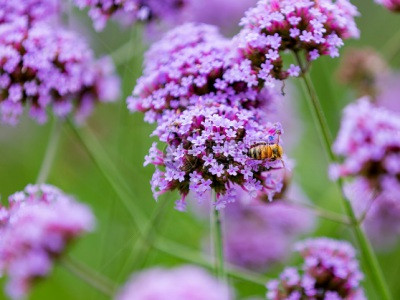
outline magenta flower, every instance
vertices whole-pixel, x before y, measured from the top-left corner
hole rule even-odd
[[[363,178],[369,181],[370,187],[378,192],[394,189],[400,191],[400,119],[397,114],[382,108],[380,108],[368,102],[368,98],[362,98],[357,103],[351,104],[345,109],[341,127],[337,138],[333,146],[334,151],[338,154],[344,157],[343,163],[332,166],[330,171],[333,178],[342,177],[350,177]]]
[[[110,60],[105,58],[99,61],[95,61],[93,53],[86,43],[72,32],[58,28],[54,28],[42,23],[29,26],[25,18],[20,18],[11,23],[0,24],[0,112],[3,122],[13,125],[17,124],[25,106],[29,106],[30,116],[40,123],[46,122],[47,118],[46,108],[52,107],[54,114],[59,117],[64,117],[70,114],[75,114],[77,120],[80,120],[90,113],[95,102],[115,101],[119,93],[119,83],[117,78],[113,73],[113,66]]]
[[[291,66],[289,70],[284,70],[281,52],[288,50],[295,52],[304,52],[308,61],[314,60],[322,55],[328,55],[332,57],[340,56],[338,50],[343,44],[343,39],[358,38],[359,32],[353,18],[358,15],[357,9],[347,0],[334,1],[330,0],[321,0],[317,1],[307,0],[264,0],[258,2],[257,6],[248,10],[240,23],[244,27],[236,38],[242,55],[252,61],[252,68],[259,71],[258,78],[268,83],[275,79],[284,79],[290,76],[298,76],[298,66]]]
[[[268,123],[261,125],[258,111],[243,110],[225,105],[204,106],[199,105],[190,107],[179,115],[173,113],[169,116],[165,114],[165,122],[161,122],[153,134],[159,137],[161,141],[167,143],[165,151],[159,151],[154,143],[144,165],[151,163],[157,167],[151,182],[153,191],[155,197],[164,192],[177,189],[183,197],[177,204],[180,209],[184,209],[184,199],[190,190],[199,201],[208,195],[211,189],[216,191],[218,199],[216,206],[217,210],[235,199],[235,185],[239,186],[255,196],[258,191],[263,191],[271,197],[283,187],[279,181],[269,182],[269,170],[275,168],[282,168],[282,162],[278,160],[273,161],[265,160],[254,160],[249,158],[247,152],[252,146],[260,141],[275,143],[282,132],[280,125]],[[166,169],[161,171],[160,166]]]
[[[47,276],[52,269],[53,261],[62,255],[68,244],[84,233],[92,230],[94,225],[94,218],[90,209],[84,205],[78,203],[72,198],[66,195],[54,186],[46,185],[28,185],[24,191],[16,193],[9,197],[9,208],[2,207],[0,215],[0,272],[7,274],[9,279],[5,292],[13,299],[21,299],[27,294],[36,280]]]
[[[62,5],[60,0],[22,0],[18,1],[0,0],[0,24],[8,22],[12,22],[16,19],[22,17],[27,19],[30,24],[38,22],[49,21],[56,21],[60,17]]]
[[[279,279],[268,282],[267,287],[267,299],[272,300],[296,299],[335,300],[365,300],[364,292],[360,285],[363,275],[359,269],[358,261],[356,260],[354,248],[348,243],[327,238],[317,238],[303,241],[298,243],[295,247],[296,251],[300,254],[304,261],[303,265],[299,268],[291,267],[286,268],[281,274]]]
[[[264,202],[249,196],[247,192],[238,189],[235,202],[227,206],[224,211],[224,246],[226,258],[229,262],[242,267],[263,271],[269,267],[274,263],[284,260],[287,256],[292,243],[299,235],[312,231],[315,219],[311,213],[296,206],[285,202],[285,200],[269,202]],[[291,187],[282,195],[282,198],[295,199],[292,201],[299,201],[303,197],[297,188]],[[259,198],[263,198],[261,194]]]
[[[89,15],[93,20],[95,29],[99,31],[104,29],[109,18],[114,17],[120,20],[122,18],[125,22],[132,23],[138,21],[142,22],[165,21],[172,21],[180,16],[187,0],[123,0],[125,1],[117,0],[74,0],[74,3],[81,9],[88,7],[89,9]]]
[[[159,121],[162,115],[168,110],[175,112],[180,112],[190,105],[219,103],[248,109],[254,107],[267,106],[272,100],[268,90],[264,90],[260,93],[260,88],[255,72],[251,68],[251,61],[244,59],[239,62],[234,46],[231,42],[220,35],[217,28],[209,25],[189,23],[176,28],[165,35],[165,37],[153,45],[146,55],[144,74],[139,80],[134,90],[133,97],[128,98],[128,108],[132,111],[138,111],[145,112],[145,120],[149,122]]]
[[[155,268],[144,271],[138,274],[133,275],[116,298],[116,300],[146,300],[150,299],[165,300],[233,300],[232,293],[228,287],[220,283],[205,271],[198,267],[188,265],[169,270],[167,269]]]
[[[388,9],[395,12],[400,12],[400,0],[375,0],[375,2],[382,5]]]

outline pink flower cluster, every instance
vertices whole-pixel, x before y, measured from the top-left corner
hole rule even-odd
[[[7,274],[9,279],[6,289],[7,294],[13,299],[21,299],[28,293],[32,285],[36,280],[47,276],[52,268],[53,261],[63,254],[68,244],[84,233],[92,230],[94,223],[94,218],[90,209],[84,205],[78,203],[72,198],[66,195],[54,186],[46,185],[28,185],[24,191],[16,193],[9,197],[9,208],[0,207],[0,272]]]
[[[149,122],[159,121],[165,110],[182,111],[191,105],[219,103],[248,109],[270,104],[273,101],[269,91],[264,89],[261,93],[256,74],[251,68],[251,61],[244,59],[239,61],[231,41],[223,37],[215,26],[191,23],[187,23],[168,32],[161,40],[154,44],[146,54],[144,73],[138,81],[133,93],[133,97],[128,98],[128,106],[131,111],[140,111],[146,113],[145,119]]]
[[[172,20],[177,17],[185,6],[187,0],[123,0],[125,1],[117,0],[74,0],[75,5],[82,9],[88,6],[89,10],[89,15],[92,19],[96,30],[103,30],[109,18],[114,16],[119,19],[123,19],[127,22],[132,23],[137,21],[148,22],[163,20]]]
[[[343,177],[357,177],[367,179],[371,188],[379,192],[386,190],[399,193],[400,191],[400,118],[397,114],[368,102],[368,98],[362,98],[357,102],[346,107],[338,136],[333,146],[335,153],[344,157],[343,163],[331,167],[330,173],[332,178]]]
[[[25,106],[30,106],[29,115],[40,123],[47,122],[47,108],[52,107],[55,116],[64,117],[74,112],[77,121],[82,121],[91,111],[96,101],[104,102],[116,100],[119,94],[119,80],[113,73],[113,66],[111,61],[107,58],[96,61],[93,53],[86,43],[73,32],[65,30],[59,27],[53,27],[44,22],[29,24],[26,18],[19,18],[11,22],[0,24],[0,112],[3,122],[13,125],[17,124]]]
[[[116,298],[118,300],[145,300],[149,299],[166,300],[232,300],[233,297],[228,287],[219,282],[205,271],[198,267],[188,265],[169,270],[167,269],[155,268],[147,270],[133,276]]]
[[[299,268],[289,267],[282,272],[279,280],[270,281],[267,285],[267,299],[272,300],[281,300],[285,299],[296,300],[304,299],[327,300],[366,300],[363,290],[360,286],[360,282],[363,276],[359,269],[358,263],[355,257],[355,250],[349,243],[326,238],[317,238],[303,241],[298,243],[295,247],[296,251],[299,252],[304,261],[303,265]]]
[[[395,12],[400,12],[400,0],[375,0],[375,2],[382,5],[388,9]]]
[[[338,50],[343,44],[343,39],[358,38],[359,32],[353,18],[358,15],[357,9],[347,0],[259,0],[256,7],[248,10],[241,23],[244,27],[237,37],[238,46],[243,55],[252,61],[252,67],[258,71],[258,78],[267,83],[273,82],[274,79],[284,79],[290,76],[298,76],[301,70],[299,66],[291,65],[289,69],[284,69],[281,53],[286,50],[290,50],[296,53],[304,52],[307,60],[312,61],[322,55],[339,56]]]

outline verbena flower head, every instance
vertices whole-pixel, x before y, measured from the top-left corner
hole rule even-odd
[[[90,209],[84,205],[78,203],[72,198],[53,186],[44,185],[28,185],[24,191],[16,193],[9,197],[9,208],[1,207],[0,230],[0,269],[2,273],[7,274],[9,279],[5,292],[13,299],[21,299],[28,293],[33,284],[37,279],[45,277],[50,273],[54,260],[62,255],[67,245],[87,231],[93,230],[94,218]]]
[[[388,9],[395,12],[400,12],[400,0],[375,0],[375,2],[382,5]]]
[[[143,22],[166,21],[164,20],[171,21],[177,18],[182,13],[182,9],[185,7],[187,0],[123,0],[125,1],[117,0],[74,0],[74,2],[80,9],[89,7],[89,15],[93,21],[96,30],[103,30],[109,18],[114,17],[118,19],[122,19],[126,22],[133,23],[137,21]]]
[[[367,179],[372,189],[379,191],[384,190],[400,190],[400,119],[399,115],[383,108],[380,108],[368,102],[368,98],[362,98],[358,102],[351,104],[345,108],[341,126],[338,136],[333,146],[335,153],[344,157],[343,163],[331,167],[331,177],[335,178],[340,177],[359,177]]]
[[[267,285],[267,299],[272,300],[296,299],[335,300],[362,300],[366,299],[360,284],[363,275],[360,271],[354,248],[347,242],[335,240],[327,238],[317,238],[303,241],[298,243],[295,247],[296,251],[302,256],[304,262],[301,268],[289,267],[284,270],[281,274],[279,280],[270,281]]]
[[[355,48],[351,48],[345,52],[338,71],[337,73],[337,77],[340,82],[344,84],[349,85],[355,89],[360,96],[367,96],[376,97],[380,92],[384,92],[380,88],[380,82],[384,77],[385,81],[389,77],[388,66],[382,57],[372,48],[363,48],[359,49]]]
[[[352,203],[353,206],[359,218],[366,216],[363,222],[363,226],[369,238],[375,247],[381,250],[388,250],[394,246],[399,242],[400,230],[400,189],[395,188],[388,190],[384,190],[379,193],[372,190],[367,180],[361,178],[345,185],[345,189],[346,195]]]
[[[256,72],[251,69],[251,62],[245,58],[239,62],[236,52],[232,50],[232,43],[220,35],[217,28],[210,25],[189,23],[173,29],[162,39],[153,45],[146,55],[144,74],[138,81],[133,93],[133,97],[128,98],[128,106],[131,111],[139,111],[147,113],[145,119],[149,122],[158,121],[160,117],[167,110],[182,111],[189,105],[199,104],[220,103],[246,108],[259,107],[269,101],[270,97],[264,97],[259,94],[260,87],[257,79]],[[263,90],[262,95],[268,95],[268,91]]]
[[[271,82],[274,78],[282,80],[290,76],[298,76],[300,72],[299,66],[292,65],[286,71],[283,67],[283,60],[280,54],[287,49],[296,52],[304,52],[308,61],[312,61],[323,55],[334,57],[340,56],[338,50],[343,44],[344,39],[359,37],[359,32],[353,18],[358,15],[357,9],[347,0],[340,0],[336,1],[328,0],[260,0],[256,7],[249,9],[240,24],[244,27],[237,37],[240,49],[244,56],[252,61],[252,67],[258,70],[258,78],[266,82]]]
[[[27,19],[30,24],[37,22],[50,21],[56,20],[60,17],[61,11],[61,0],[22,0],[18,1],[0,0],[0,24],[8,22],[13,22],[17,18],[23,17]]]
[[[116,100],[119,92],[119,83],[117,78],[113,73],[113,66],[110,60],[105,58],[96,62],[92,51],[84,41],[72,32],[58,28],[54,28],[42,23],[31,27],[23,17],[11,23],[0,24],[0,112],[3,122],[14,125],[19,122],[19,118],[23,111],[25,106],[29,106],[29,115],[40,123],[47,121],[47,108],[52,107],[54,114],[60,118],[73,113],[78,120],[89,114],[95,102],[99,101],[103,102]]]
[[[269,267],[274,263],[284,260],[287,256],[291,245],[295,238],[312,230],[315,219],[311,213],[292,204],[285,202],[285,200],[268,203],[262,202],[261,200],[250,197],[247,192],[237,189],[237,198],[235,202],[227,206],[224,211],[224,246],[226,257],[229,262],[242,267],[263,271]],[[295,189],[286,190],[286,196],[298,201],[303,196]]]
[[[256,197],[257,191],[263,191],[269,195],[271,200],[274,194],[282,189],[280,182],[268,182],[270,168],[282,168],[282,162],[278,160],[274,161],[264,160],[252,160],[247,154],[250,148],[258,142],[277,143],[278,138],[282,131],[280,124],[260,123],[256,112],[223,105],[204,106],[200,105],[185,110],[178,116],[171,115],[168,122],[161,123],[152,135],[157,135],[161,141],[167,143],[166,149],[162,153],[154,142],[144,165],[151,164],[157,166],[151,182],[155,198],[158,194],[177,189],[183,197],[177,203],[177,209],[184,210],[186,196],[190,190],[199,201],[206,197],[211,189],[217,193],[218,201],[216,205],[217,210],[235,199],[235,185],[240,186]]]
[[[166,300],[232,300],[233,298],[230,294],[228,287],[219,282],[204,270],[198,267],[188,265],[170,269],[155,268],[144,271],[138,274],[133,275],[116,298],[116,300],[145,300],[149,299]]]

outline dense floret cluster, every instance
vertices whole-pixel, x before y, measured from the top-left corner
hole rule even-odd
[[[162,39],[153,45],[146,55],[144,74],[138,81],[132,97],[128,101],[128,106],[131,111],[139,111],[147,113],[145,119],[149,122],[159,121],[165,110],[181,111],[192,105],[218,103],[248,109],[268,105],[272,100],[269,91],[265,89],[260,93],[260,86],[255,72],[251,68],[251,62],[246,59],[239,61],[231,41],[221,36],[216,27],[210,25],[189,23],[173,29]]]
[[[388,9],[395,12],[400,12],[400,0],[375,0],[375,2],[382,5]]]
[[[154,132],[167,146],[164,152],[158,150],[155,143],[146,159],[145,164],[153,163],[157,168],[151,183],[155,195],[171,190],[178,189],[183,198],[176,203],[179,209],[184,210],[184,199],[190,190],[199,201],[209,195],[208,191],[212,189],[216,191],[218,199],[215,207],[220,208],[235,200],[235,185],[239,185],[255,196],[257,191],[263,191],[271,197],[282,188],[280,184],[269,185],[267,171],[273,168],[282,168],[282,161],[252,160],[247,155],[250,148],[259,141],[275,143],[282,132],[280,124],[260,123],[256,112],[234,108],[223,105],[213,105],[211,106],[195,106],[182,112],[169,123],[165,122],[160,124]],[[160,170],[159,166],[165,167],[165,171]]]
[[[335,165],[331,167],[331,175],[333,178],[342,177],[359,177],[367,179],[371,188],[379,192],[383,190],[400,191],[400,119],[397,114],[382,108],[376,106],[368,102],[368,98],[364,98],[355,103],[350,105],[345,109],[341,127],[333,148],[336,153],[344,157],[344,162],[339,165]]]
[[[54,28],[44,23],[29,25],[26,19],[18,19],[14,22],[0,24],[0,112],[3,122],[14,125],[18,123],[20,116],[23,112],[25,106],[29,106],[29,115],[40,123],[47,121],[47,108],[52,107],[54,114],[62,118],[74,112],[76,120],[81,120],[90,113],[95,102],[98,101],[103,102],[116,100],[119,93],[119,81],[113,73],[113,66],[110,60],[106,58],[96,61],[93,53],[86,43],[74,33],[60,28]]]
[[[6,290],[8,295],[14,299],[21,299],[28,293],[32,285],[36,280],[47,276],[52,269],[53,261],[62,255],[68,244],[84,233],[91,230],[94,225],[94,218],[90,209],[84,205],[78,203],[72,198],[66,195],[54,186],[46,185],[28,185],[24,191],[16,193],[9,197],[9,208],[0,207],[0,272],[8,275],[9,279]]]
[[[142,300],[146,299],[169,300],[232,300],[233,298],[228,287],[218,281],[201,268],[193,266],[183,266],[178,268],[168,270],[168,269],[155,268],[146,270],[141,273],[133,275],[132,277],[116,298],[118,300]]]
[[[318,238],[316,239],[311,239],[300,242],[295,246],[296,251],[302,256],[304,262],[301,268],[287,267],[281,274],[279,280],[270,281],[267,285],[268,290],[267,299],[272,300],[276,300],[291,299],[296,300],[305,299],[328,300],[365,300],[366,298],[359,284],[364,275],[360,272],[358,263],[355,257],[355,250],[349,243],[326,238]]]
[[[251,60],[253,69],[258,70],[258,78],[268,83],[276,79],[282,80],[290,76],[298,76],[301,70],[299,66],[292,65],[285,71],[281,54],[284,50],[290,50],[296,53],[304,52],[307,60],[312,61],[323,55],[334,57],[340,56],[338,50],[343,44],[343,39],[358,38],[359,32],[353,18],[358,15],[357,8],[347,0],[334,1],[330,0],[260,0],[256,7],[249,9],[241,22],[243,29],[237,37],[238,44],[243,56]]]
[[[89,9],[89,16],[93,19],[95,30],[103,30],[107,22],[110,17],[122,18],[127,22],[132,23],[137,21],[148,22],[163,20],[171,20],[177,17],[185,6],[187,0],[107,0],[74,0],[74,3],[81,9],[88,7]]]

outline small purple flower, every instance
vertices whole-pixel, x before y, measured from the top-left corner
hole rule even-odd
[[[184,199],[190,190],[198,200],[202,200],[205,193],[211,188],[217,192],[217,199],[229,195],[238,185],[248,191],[264,191],[272,196],[280,190],[281,184],[279,180],[266,182],[270,170],[282,167],[282,161],[257,161],[250,159],[247,155],[249,148],[272,133],[281,135],[282,131],[280,124],[267,123],[263,125],[259,122],[260,117],[257,111],[248,111],[223,105],[214,105],[212,106],[192,106],[185,110],[174,118],[160,123],[153,134],[159,137],[161,141],[167,143],[167,147],[162,155],[152,147],[150,156],[157,170],[151,184],[156,196],[167,191],[177,189]],[[165,166],[165,171],[160,171],[159,166]],[[203,188],[204,182],[208,182],[207,189]],[[194,153],[193,148],[200,149]],[[273,135],[273,140],[276,141],[277,137]],[[176,174],[180,176],[178,181]]]
[[[333,150],[338,154],[344,157],[343,163],[331,166],[331,175],[333,178],[342,177],[353,177],[366,179],[369,183],[371,189],[381,192],[392,188],[400,191],[400,115],[376,106],[367,101],[370,100],[365,97],[345,108],[341,127],[337,138],[333,146]]]
[[[304,55],[308,61],[314,60],[321,55],[338,56],[338,50],[343,44],[344,39],[359,37],[359,32],[353,18],[359,14],[356,7],[347,0],[336,1],[328,0],[313,1],[309,0],[262,0],[254,7],[249,9],[240,23],[243,27],[242,31],[235,37],[241,54],[252,62],[252,69],[263,71],[258,74],[258,79],[265,80],[270,76],[281,81],[289,76],[298,76],[291,67],[288,71],[283,69],[283,61],[280,53],[286,50],[292,50],[300,55]],[[260,65],[266,62],[272,63],[273,67],[268,74]]]
[[[94,218],[90,209],[84,205],[77,202],[71,197],[66,195],[54,186],[44,185],[28,185],[23,192],[18,192],[9,197],[9,208],[1,208],[0,239],[0,265],[1,272],[7,274],[9,279],[5,292],[13,299],[21,299],[27,294],[36,280],[47,276],[52,269],[53,261],[62,255],[69,243],[84,233],[92,230],[94,225]]]
[[[382,5],[388,9],[394,12],[400,12],[400,0],[375,0],[375,2]]]
[[[251,67],[251,61],[240,57],[231,41],[221,36],[216,27],[209,25],[188,23],[171,30],[161,40],[154,44],[146,54],[144,73],[138,80],[132,96],[128,98],[128,108],[132,111],[140,111],[145,113],[145,120],[151,122],[159,122],[162,116],[166,114],[166,110],[172,110],[175,114],[183,111],[187,106],[203,104],[208,105],[217,103],[249,109],[256,107],[267,106],[273,101],[272,94],[266,89],[261,90],[255,71]]]
[[[178,18],[186,4],[186,0],[117,0],[74,0],[75,5],[82,9],[88,7],[89,9],[89,15],[93,20],[95,29],[99,31],[104,29],[109,18],[114,17],[121,20],[125,23],[144,22],[146,23],[158,21],[171,21]]]
[[[18,18],[22,17],[27,19],[30,24],[38,22],[43,22],[56,21],[59,17],[60,19],[62,6],[61,0],[22,0],[18,1],[0,0],[0,24],[10,22],[14,22]]]
[[[360,281],[364,279],[355,256],[355,250],[349,243],[327,238],[316,238],[306,240],[298,243],[295,246],[296,251],[300,254],[304,261],[303,265],[298,268],[288,267],[282,273],[279,280],[270,281],[267,285],[268,292],[267,299],[272,300],[294,299],[337,300],[366,300],[363,290],[360,286]]]
[[[198,267],[187,265],[168,270],[168,269],[157,268],[149,269],[133,275],[120,292],[115,300],[144,300],[148,299],[167,300],[233,300],[232,291],[226,286],[219,282],[204,270]]]
[[[79,38],[72,32],[56,27],[51,27],[47,24],[40,23],[30,26],[25,18],[18,18],[15,22],[0,24],[0,71],[1,75],[0,92],[0,114],[4,123],[15,125],[23,111],[23,106],[30,106],[30,116],[40,123],[47,121],[46,109],[50,106],[57,117],[64,117],[70,114],[74,114],[76,121],[81,122],[89,115],[97,101],[104,102],[116,100],[119,94],[119,81],[113,73],[113,66],[111,60],[107,58],[95,61],[93,53],[84,41]]]

